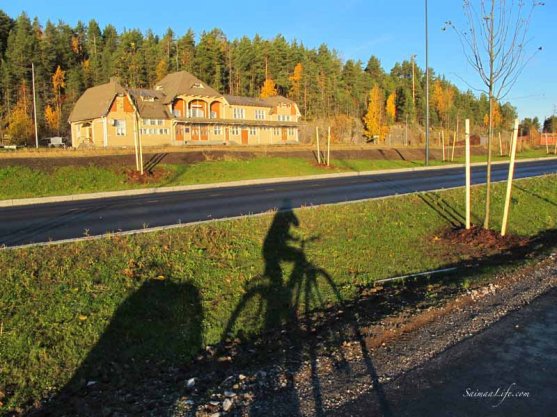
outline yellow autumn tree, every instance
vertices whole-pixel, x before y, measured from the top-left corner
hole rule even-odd
[[[45,120],[47,125],[51,131],[58,131],[58,128],[60,124],[60,115],[57,110],[50,105],[47,105],[45,109],[45,114],[44,112]]]
[[[441,80],[436,80],[433,84],[432,98],[432,102],[434,107],[437,112],[442,123],[447,123],[449,114],[454,102],[454,89],[450,86],[444,86]]]
[[[381,140],[383,140],[388,132],[388,127],[385,126],[384,105],[384,94],[378,85],[374,85],[370,91],[369,96],[367,112],[363,119],[365,129],[364,133],[366,137],[371,138],[377,137]]]
[[[503,118],[500,105],[499,104],[494,98],[493,101],[493,129],[497,129],[501,126],[503,122]],[[489,114],[485,114],[483,119],[485,127],[489,127]]]
[[[7,133],[11,138],[11,143],[16,144],[25,144],[30,142],[34,134],[34,126],[33,121],[28,111],[25,98],[21,97],[18,101],[15,107],[12,111],[8,119]]]
[[[157,65],[156,70],[156,77],[157,81],[159,81],[163,79],[168,73],[169,67],[168,61],[165,59],[161,59]]]
[[[303,71],[304,69],[302,64],[298,63],[295,67],[293,73],[289,78],[292,84],[289,94],[295,101],[299,101],[301,93],[301,83],[303,76]]]
[[[263,98],[271,97],[279,95],[276,87],[276,83],[271,78],[267,78],[264,83],[261,89],[260,97]]]
[[[386,111],[387,119],[389,124],[393,124],[396,120],[396,93],[394,92],[388,96],[386,104]]]
[[[55,105],[57,114],[60,115],[62,106],[63,99],[62,94],[62,89],[64,89],[66,85],[65,82],[65,71],[63,71],[59,65],[56,70],[52,76],[52,81],[53,89],[56,99]],[[59,134],[60,131],[60,125],[58,121],[58,125],[56,129]],[[60,117],[58,120],[60,121]]]

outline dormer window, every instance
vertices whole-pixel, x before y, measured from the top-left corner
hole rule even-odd
[[[193,86],[193,88],[204,88],[204,86],[200,83],[194,83]]]

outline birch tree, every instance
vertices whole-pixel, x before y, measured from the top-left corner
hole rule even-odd
[[[490,220],[491,174],[493,131],[493,104],[507,96],[528,63],[535,53],[535,48],[530,47],[527,36],[533,13],[536,8],[544,4],[540,2],[529,0],[463,0],[463,9],[466,22],[466,30],[461,30],[450,21],[445,24],[454,29],[458,35],[462,45],[465,56],[469,64],[479,76],[483,86],[479,88],[471,87],[486,93],[489,99],[489,124],[486,184],[486,198],[484,224],[483,228],[488,229]]]

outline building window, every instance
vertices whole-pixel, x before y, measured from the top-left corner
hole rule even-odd
[[[244,119],[245,117],[245,112],[243,108],[233,108],[233,118],[236,119]]]
[[[255,127],[250,127],[249,130],[249,134],[253,136],[255,136],[257,133],[257,128]]]
[[[290,136],[294,136],[295,134],[295,129],[293,128],[288,128],[288,135]]]
[[[215,125],[213,131],[214,134],[217,135],[221,135],[222,131],[222,129],[220,125]]]
[[[116,135],[119,136],[126,136],[126,121],[124,120],[114,120],[114,125],[116,129]]]
[[[257,109],[255,111],[255,119],[258,120],[265,120],[265,110]]]
[[[201,105],[193,105],[191,109],[187,111],[187,117],[191,117],[194,118],[196,117],[201,118],[205,117],[205,113],[203,109],[201,108],[195,108],[197,107],[201,107]]]
[[[290,115],[278,115],[278,120],[281,121],[290,121]]]
[[[273,133],[275,136],[279,136],[280,134],[280,128],[273,128]]]
[[[144,119],[143,124],[147,126],[160,126],[164,124],[164,121],[161,119]]]
[[[240,131],[238,126],[232,126],[231,130],[231,134],[234,135],[239,135]]]

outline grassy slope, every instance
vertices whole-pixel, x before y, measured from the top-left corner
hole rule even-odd
[[[248,160],[231,160],[211,161],[187,165],[161,165],[167,172],[167,176],[158,182],[145,185],[128,183],[126,174],[120,171],[96,167],[69,167],[59,168],[50,173],[46,173],[23,167],[0,168],[0,199],[35,197],[109,191],[147,187],[169,186],[199,184],[261,178],[270,178],[320,174],[340,172],[353,172],[382,169],[407,168],[423,166],[423,161],[381,160],[344,160],[332,159],[330,168],[320,167],[310,161],[298,158],[261,157]],[[519,156],[521,158],[545,156],[545,150],[527,150]],[[474,155],[473,162],[482,162],[484,157]],[[441,165],[440,161],[431,161],[431,165]],[[507,159],[495,156],[494,161]],[[459,158],[455,163],[462,162]]]
[[[0,252],[0,314],[2,330],[0,334],[0,391],[8,393],[7,404],[11,406],[22,404],[64,384],[88,354],[112,321],[110,329],[118,329],[118,339],[127,340],[126,355],[141,358],[157,357],[170,358],[178,362],[189,359],[202,345],[217,343],[233,311],[249,289],[266,283],[260,276],[265,267],[261,248],[274,215],[270,215],[189,227],[152,234],[106,238],[102,240]],[[438,268],[460,260],[458,254],[447,254],[435,240],[436,232],[448,226],[445,214],[455,212],[463,214],[463,189],[403,197],[348,205],[295,210],[301,226],[294,232],[299,238],[320,237],[306,246],[305,255],[312,262],[328,272],[344,299],[354,298],[359,287],[368,285],[377,279]],[[557,175],[536,179],[519,181],[513,197],[510,232],[530,236],[557,227],[555,194]],[[233,332],[256,333],[267,325],[268,313],[261,314],[252,303],[245,303],[233,327]],[[504,187],[499,183],[494,187],[493,226],[499,227]],[[289,306],[291,293],[264,290],[263,300]],[[483,193],[480,187],[473,190],[473,222],[479,222]],[[182,290],[199,294],[199,299],[184,303],[168,301]],[[320,285],[325,302],[335,302],[335,296],[329,285]],[[293,273],[291,262],[282,263],[282,278],[286,280]],[[180,335],[156,332],[161,328],[181,328]],[[184,317],[198,326],[182,329]],[[274,317],[278,322],[285,318],[284,311],[277,311]],[[152,292],[153,285],[164,290]]]

